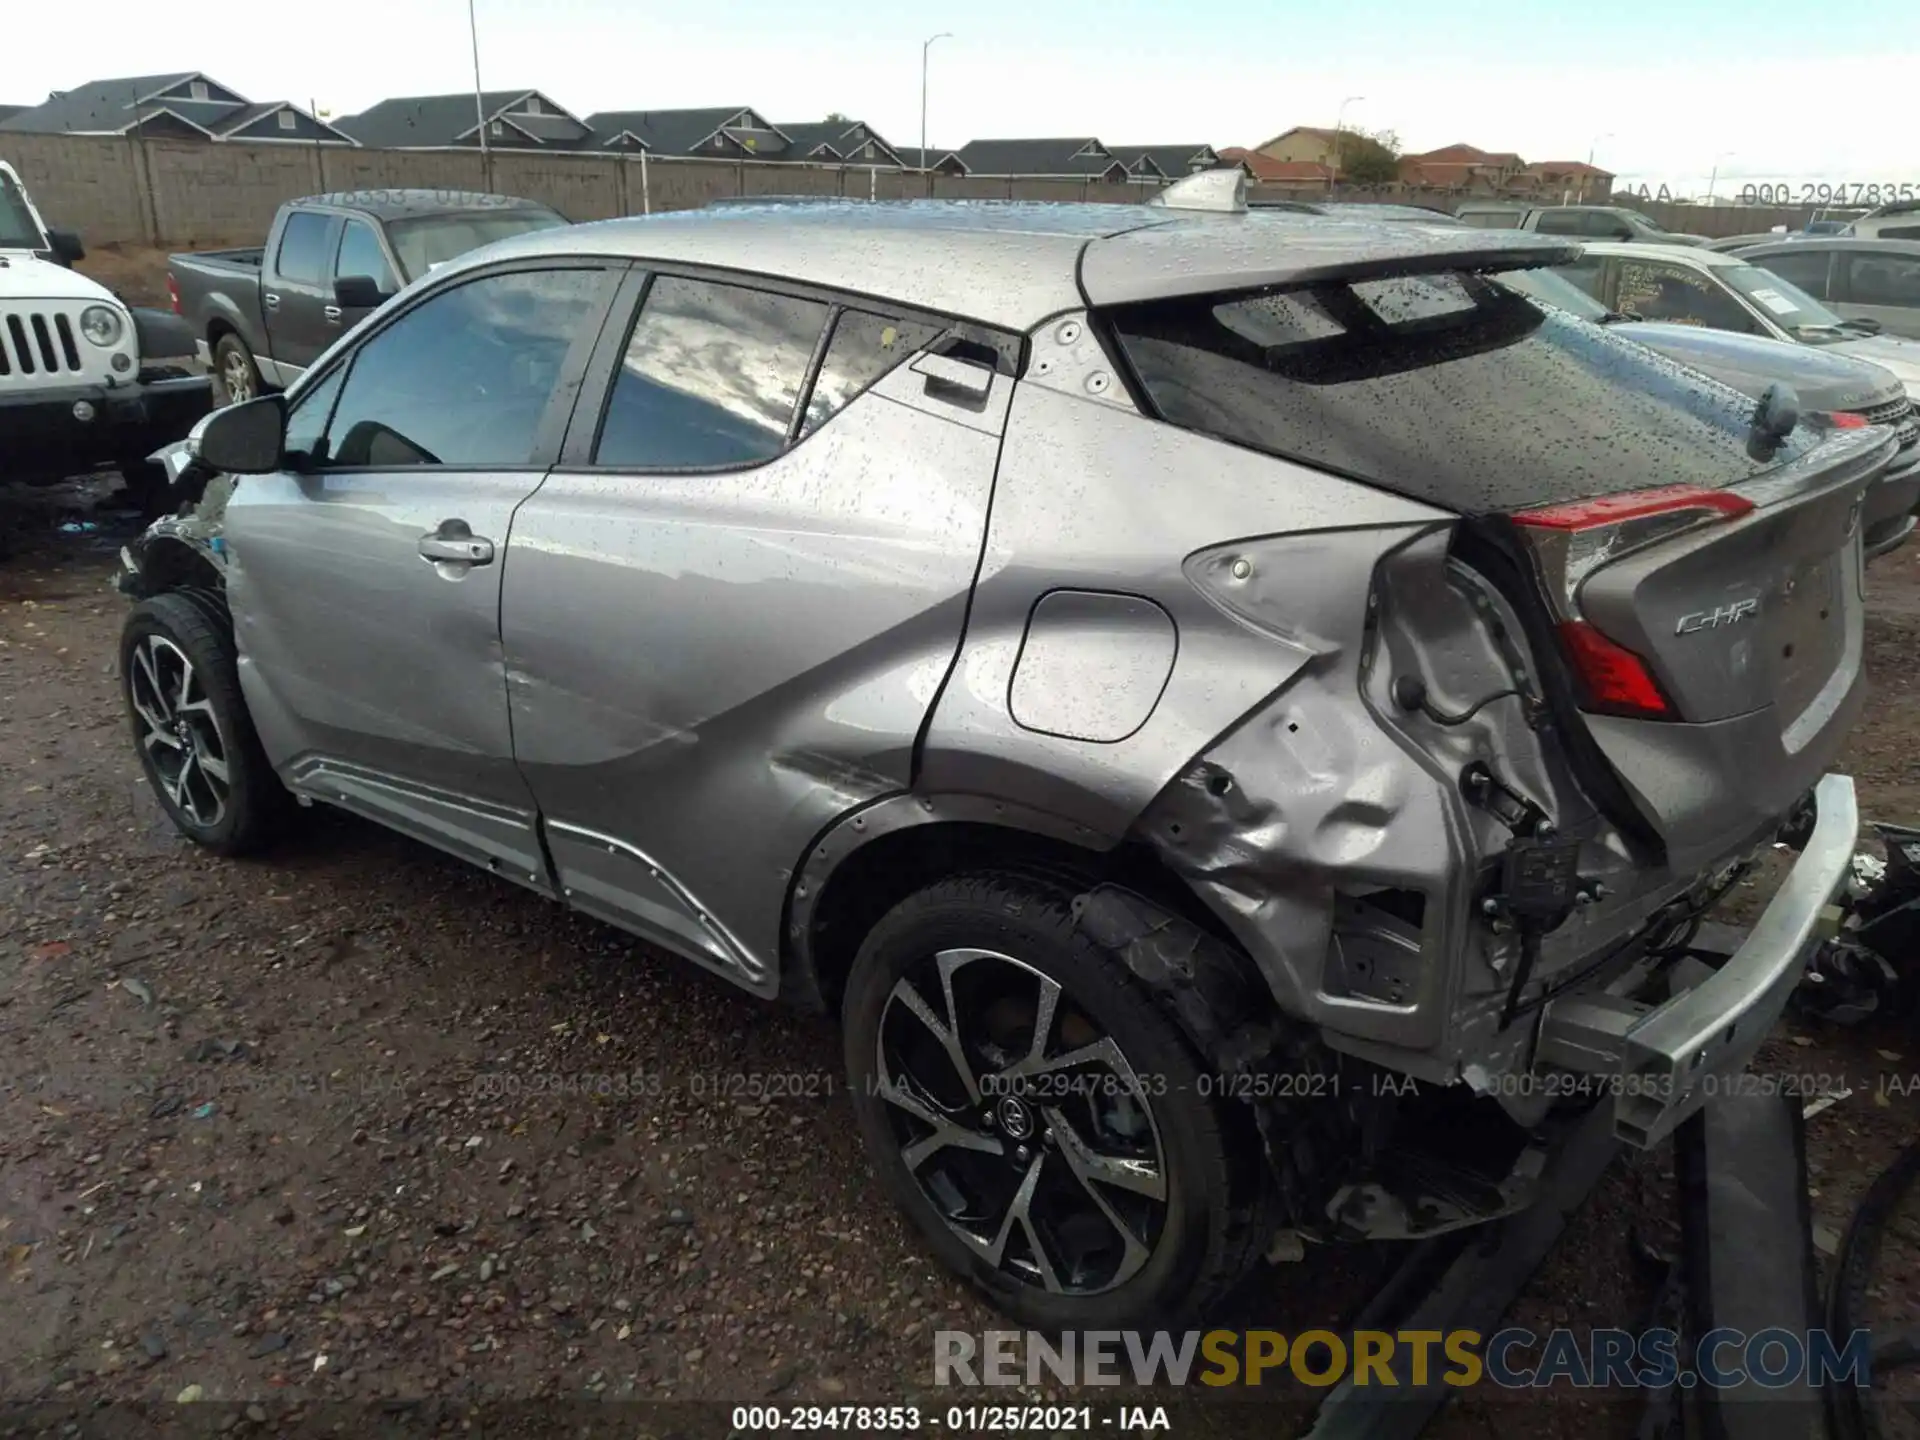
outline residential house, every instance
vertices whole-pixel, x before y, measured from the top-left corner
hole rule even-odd
[[[0,104],[0,123],[15,115],[31,107],[23,105]]]
[[[1529,164],[1520,172],[1516,183],[1528,191],[1530,197],[1545,203],[1607,203],[1611,198],[1612,173],[1581,161],[1548,161]]]
[[[1132,178],[1127,162],[1092,137],[974,140],[951,154],[958,166],[954,173],[972,177],[1122,181]],[[944,163],[934,168],[947,169]]]
[[[1448,193],[1496,196],[1509,193],[1526,163],[1513,152],[1488,152],[1464,143],[1456,143],[1436,150],[1401,156],[1399,174],[1400,184],[1410,191],[1439,191]]]
[[[846,164],[900,168],[906,164],[901,154],[863,122],[839,117],[820,122],[781,123],[773,127],[788,138],[789,145],[782,158],[826,164]]]
[[[897,151],[905,168],[913,170],[932,170],[938,173],[955,176],[965,173],[955,151],[938,147],[929,147],[924,152],[917,146],[901,146]]]
[[[365,147],[387,149],[429,149],[480,148],[483,129],[486,148],[501,150],[572,150],[582,148],[592,133],[590,126],[539,90],[500,91],[386,99],[358,114],[336,122],[337,127]]]
[[[1253,148],[1255,153],[1277,162],[1309,164],[1332,168],[1337,156],[1339,131],[1322,127],[1296,126]]]
[[[1192,174],[1221,167],[1221,157],[1211,146],[1203,144],[1180,144],[1137,147],[1122,146],[1113,148],[1113,153],[1125,163],[1130,176],[1137,179],[1180,180]]]
[[[287,101],[254,103],[199,71],[101,80],[50,95],[43,104],[25,107],[0,119],[0,131],[87,135],[131,135],[254,143],[353,144],[352,136]]]
[[[1260,151],[1237,147],[1226,147],[1218,152],[1222,165],[1241,168],[1251,182],[1283,189],[1293,193],[1320,195],[1327,194],[1335,175],[1331,163],[1315,160],[1292,160],[1276,159]]]
[[[736,106],[694,109],[596,112],[586,117],[592,136],[589,148],[605,151],[731,159],[786,159],[793,143],[787,133],[751,108]]]

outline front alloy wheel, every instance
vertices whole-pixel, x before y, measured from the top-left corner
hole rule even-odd
[[[943,1263],[979,1286],[1000,1310],[1036,1329],[1120,1328],[1199,1318],[1244,1276],[1271,1235],[1274,1194],[1247,1114],[1225,1102],[1188,1038],[1120,954],[1098,943],[1074,918],[1075,885],[1045,873],[982,871],[943,879],[897,903],[869,932],[848,973],[842,1007],[850,1097],[879,1180]],[[1138,896],[1138,914],[1184,924]],[[1218,946],[1219,964],[1235,965],[1238,954]]]
[[[127,679],[128,694],[144,756],[162,793],[199,827],[214,828],[224,818],[232,787],[227,744],[202,681],[189,658],[173,640],[161,634],[147,634],[131,650],[132,669]]]

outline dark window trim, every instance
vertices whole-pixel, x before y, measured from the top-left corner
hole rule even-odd
[[[587,321],[562,362],[561,372],[536,431],[532,458],[524,464],[454,464],[411,466],[345,466],[323,463],[297,472],[316,476],[378,474],[404,476],[410,472],[435,475],[464,474],[544,473],[555,467],[590,363],[597,350],[626,276],[622,266],[604,257],[525,257],[460,272],[410,298],[404,306],[380,318],[375,329],[357,338],[351,349],[323,367],[310,367],[302,376],[289,403],[294,403],[336,371],[347,370],[323,431],[330,442],[333,420],[351,379],[351,370],[363,349],[394,325],[437,296],[475,282],[507,274],[564,270],[591,270],[603,275],[599,293],[591,299]]]
[[[758,469],[791,453],[827,428],[825,423],[808,434],[798,434],[825,354],[842,311],[853,310],[943,327],[942,332],[926,349],[933,352],[959,338],[954,331],[964,328],[998,337],[996,373],[1012,379],[1025,369],[1027,338],[970,320],[882,299],[733,268],[671,263],[655,264],[634,260],[634,272],[616,295],[581,390],[581,402],[568,426],[555,466],[571,473],[618,475],[695,475],[739,473]],[[765,459],[713,466],[644,466],[600,464],[593,458],[614,392],[615,379],[654,279],[662,277],[698,280],[825,304],[829,310],[801,384],[781,448]],[[617,329],[611,322],[626,304],[627,324]]]

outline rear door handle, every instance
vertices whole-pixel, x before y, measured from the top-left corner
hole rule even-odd
[[[469,533],[451,533],[449,527],[420,537],[418,553],[429,561],[485,565],[494,562],[495,546],[489,538],[473,536]]]
[[[338,325],[342,318],[342,309],[336,305],[328,305],[323,308],[323,314],[327,322]]]

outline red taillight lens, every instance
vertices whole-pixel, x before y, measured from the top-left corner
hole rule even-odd
[[[1567,531],[1581,531],[1654,516],[1690,512],[1711,512],[1727,519],[1747,514],[1754,508],[1750,500],[1731,492],[1687,485],[1675,485],[1594,498],[1522,511],[1513,516],[1517,524],[1534,528]]]
[[[182,314],[180,297],[176,279],[172,273],[168,272],[166,279],[167,290],[172,311],[177,315]]]
[[[1592,712],[1647,719],[1669,718],[1674,711],[1641,657],[1605,636],[1585,620],[1564,621],[1558,626],[1565,650],[1584,691],[1582,708]]]
[[[1842,429],[1866,428],[1870,423],[1865,416],[1852,412],[1841,411],[1828,413],[1827,420],[1832,427]]]

